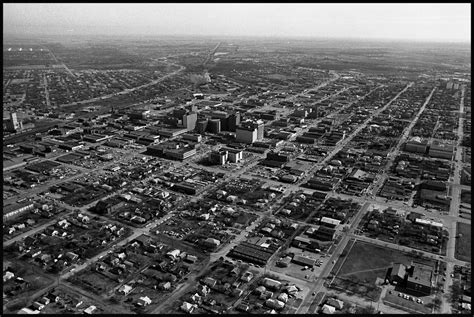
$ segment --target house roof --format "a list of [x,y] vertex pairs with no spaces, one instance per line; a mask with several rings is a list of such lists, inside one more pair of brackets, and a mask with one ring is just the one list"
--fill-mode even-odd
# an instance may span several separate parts
[[330,298],[327,302],[327,304],[336,308],[337,309],[342,309],[344,305],[344,302],[340,300],[334,298]]
[[325,304],[324,304],[322,308],[322,313],[327,314],[333,314],[335,312],[336,308],[332,306]]
[[406,269],[405,265],[401,264],[402,263],[398,263],[393,266],[391,275],[394,276],[396,276],[402,279],[404,279],[405,275]]
[[289,293],[293,293],[298,291],[298,288],[294,285],[290,285],[286,287],[286,291]]
[[263,284],[267,286],[278,287],[281,285],[281,282],[268,278],[266,278],[263,280]]

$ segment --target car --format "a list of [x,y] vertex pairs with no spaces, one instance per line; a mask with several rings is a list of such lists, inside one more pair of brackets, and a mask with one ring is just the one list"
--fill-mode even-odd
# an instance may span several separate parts
[[450,275],[451,278],[454,278],[454,274],[452,272]]
[[313,292],[312,295],[315,296],[316,294],[316,292]]
[[398,293],[398,297],[401,297],[403,295],[400,293]]
[[446,278],[443,277],[442,280],[445,281],[446,281]]

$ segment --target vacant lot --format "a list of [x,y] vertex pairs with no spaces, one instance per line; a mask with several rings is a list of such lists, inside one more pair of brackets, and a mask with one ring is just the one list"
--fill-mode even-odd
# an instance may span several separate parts
[[[355,242],[354,244],[350,243],[343,252],[339,260],[340,263],[336,263],[336,268],[340,267],[339,273],[336,270],[337,276],[352,275],[354,274],[360,277],[368,278],[369,276],[373,276],[371,281],[375,281],[376,277],[384,277],[387,269],[392,266],[393,263],[402,263],[409,264],[412,260],[416,260],[417,262],[434,265],[433,261],[431,260],[419,258],[414,258],[412,255],[388,248],[384,248],[380,246],[373,245],[365,242]],[[372,271],[383,271],[383,275],[371,273]]]
[[458,235],[463,235],[456,239],[455,252],[455,257],[460,260],[465,261],[471,262],[471,228],[469,224],[461,223],[458,222],[456,231]]
[[417,257],[416,258],[409,254],[394,250],[389,248],[385,248],[364,242],[358,242],[350,241],[335,266],[333,271],[336,277],[330,286],[335,288],[367,297],[377,301],[380,293],[380,289],[375,284],[377,278],[384,279],[388,268],[395,263],[403,263],[407,265],[413,260],[434,266],[433,261]]

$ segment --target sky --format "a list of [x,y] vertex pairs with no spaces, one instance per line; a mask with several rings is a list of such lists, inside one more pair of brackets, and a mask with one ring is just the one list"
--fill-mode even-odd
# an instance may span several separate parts
[[257,4],[251,3],[215,4],[191,3],[147,4],[111,3],[104,4],[88,3],[46,4],[33,3],[3,3],[3,35],[53,35],[57,34],[102,35],[140,35],[149,36],[172,35],[248,36],[308,37],[323,38],[340,38],[433,41],[464,42],[470,43],[471,16],[470,3],[448,4],[427,4],[371,4],[265,3]]

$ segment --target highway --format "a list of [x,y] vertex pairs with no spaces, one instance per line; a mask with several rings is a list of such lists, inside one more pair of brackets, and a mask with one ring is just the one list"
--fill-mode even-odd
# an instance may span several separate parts
[[221,42],[219,42],[209,53],[206,58],[202,65],[202,66],[206,66],[206,64],[210,62],[212,59],[212,58],[221,44]]
[[59,61],[55,55],[52,51],[53,50],[48,49],[47,47],[43,46],[43,48],[47,49],[55,61],[57,63],[63,67],[73,78],[77,78],[76,77],[72,72],[67,66],[65,63]]
[[60,107],[64,107],[76,105],[85,104],[97,101],[99,101],[126,94],[129,94],[135,91],[155,85],[159,83],[184,71],[185,67],[171,63],[169,65],[175,65],[181,67],[173,72],[163,76],[158,79],[149,82],[145,84],[118,92],[89,99],[71,103],[65,104],[61,104]]

